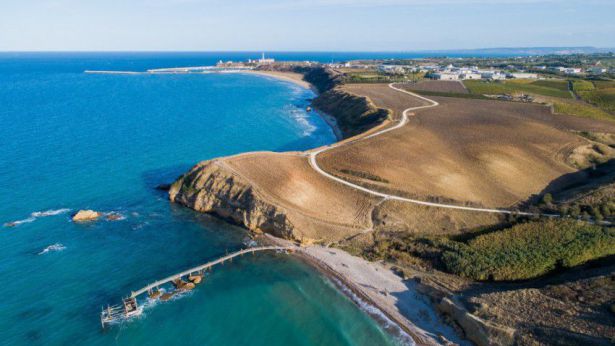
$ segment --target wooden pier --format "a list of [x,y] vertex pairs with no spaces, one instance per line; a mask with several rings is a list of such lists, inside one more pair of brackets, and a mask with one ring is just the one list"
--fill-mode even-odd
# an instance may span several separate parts
[[233,258],[247,254],[253,254],[257,252],[268,251],[292,251],[296,249],[295,247],[285,246],[263,246],[244,249],[227,255],[199,266],[191,268],[179,273],[154,282],[138,290],[132,292],[128,298],[123,299],[123,306],[119,305],[103,309],[101,313],[101,323],[103,327],[108,323],[115,321],[123,317],[125,318],[138,315],[141,311],[138,306],[137,302],[137,298],[142,295],[147,293],[151,296],[153,292],[159,292],[160,287],[166,284],[181,282],[182,278],[200,275],[207,270],[219,264],[222,264],[227,261],[231,261]]

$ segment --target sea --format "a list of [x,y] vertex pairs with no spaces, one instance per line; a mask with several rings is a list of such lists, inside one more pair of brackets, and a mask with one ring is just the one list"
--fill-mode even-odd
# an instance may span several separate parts
[[[214,65],[218,60],[242,60],[259,57],[260,53],[0,53],[0,345],[385,345],[412,344],[410,339],[383,318],[374,319],[365,311],[374,310],[348,298],[330,279],[294,257],[273,252],[242,257],[214,269],[195,290],[162,303],[141,299],[142,316],[101,327],[100,313],[103,306],[120,304],[123,297],[149,283],[254,244],[245,230],[220,220],[170,203],[165,192],[155,189],[160,184],[170,183],[198,161],[250,151],[276,151],[303,150],[335,142],[335,135],[317,113],[304,111],[314,93],[292,83],[260,76],[243,74],[147,74],[129,75],[85,74],[84,70],[119,70],[142,71],[155,68]],[[273,57],[279,60],[333,60],[387,56],[352,53],[280,53]],[[81,209],[93,209],[120,219],[78,224],[70,221],[71,215]]]

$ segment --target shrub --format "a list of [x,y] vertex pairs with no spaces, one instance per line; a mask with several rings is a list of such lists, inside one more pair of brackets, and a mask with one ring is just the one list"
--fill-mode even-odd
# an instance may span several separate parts
[[571,220],[547,220],[519,224],[507,229],[500,231],[478,236],[467,243],[459,243],[442,254],[442,260],[447,270],[453,273],[478,280],[520,280],[534,278],[560,268],[568,268],[602,257],[615,254],[615,230],[587,224]]

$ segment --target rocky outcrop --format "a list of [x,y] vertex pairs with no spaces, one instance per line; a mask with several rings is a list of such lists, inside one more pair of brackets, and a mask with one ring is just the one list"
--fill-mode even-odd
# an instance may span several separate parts
[[169,191],[170,200],[188,207],[200,212],[211,213],[254,231],[261,231],[286,239],[293,239],[293,226],[283,209],[268,202],[258,193],[250,183],[216,160],[202,162],[198,164],[172,184]]
[[351,137],[366,131],[380,124],[389,117],[389,112],[384,109],[378,108],[366,98],[351,94],[340,89],[340,88],[336,88],[323,93],[313,100],[313,105],[318,109],[336,118],[339,127],[345,138]]
[[514,339],[515,330],[508,327],[496,325],[496,324],[482,319],[470,313],[465,309],[448,298],[443,298],[437,306],[437,309],[442,313],[449,316],[453,320],[462,328],[465,334],[466,338],[470,340],[479,346],[483,346],[500,345],[505,346],[514,344]]
[[102,217],[102,213],[91,210],[79,210],[74,216],[73,214],[72,220],[75,222],[84,222],[97,220],[101,215]]

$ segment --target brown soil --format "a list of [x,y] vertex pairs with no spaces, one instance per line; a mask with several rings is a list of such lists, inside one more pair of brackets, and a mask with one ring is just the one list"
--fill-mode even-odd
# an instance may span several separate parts
[[461,81],[446,81],[424,80],[413,84],[409,84],[406,86],[407,90],[418,91],[440,92],[451,93],[464,94],[468,94],[469,92],[465,87]]
[[355,190],[327,179],[315,172],[309,165],[307,157],[299,155],[267,153],[257,153],[237,156],[226,160],[225,164],[250,182],[273,203],[293,214],[293,222],[296,232],[304,233],[296,236],[300,240],[302,236],[314,240],[323,240],[328,241],[341,239],[347,235],[356,233],[371,226],[369,212],[375,204],[376,200]]
[[[569,126],[559,122],[559,116],[552,115],[547,107],[499,101],[431,97],[441,104],[437,107],[419,110],[407,126],[391,132],[323,153],[319,158],[319,163],[325,170],[342,176],[344,171],[362,172],[379,177],[388,182],[382,189],[422,199],[441,199],[491,207],[509,207],[541,191],[554,180],[577,169],[567,161],[575,148],[589,144],[586,140],[562,128]],[[342,87],[347,91],[369,97],[377,106],[390,108],[398,114],[407,107],[421,104],[416,98],[393,90],[384,85],[352,85]],[[581,130],[583,122],[592,125],[593,121],[579,121],[574,130]],[[564,179],[559,184],[573,183]],[[357,180],[355,175],[346,178]],[[363,181],[373,187],[371,181]]]

